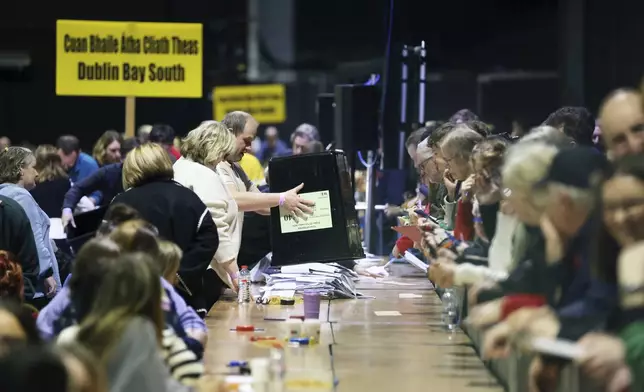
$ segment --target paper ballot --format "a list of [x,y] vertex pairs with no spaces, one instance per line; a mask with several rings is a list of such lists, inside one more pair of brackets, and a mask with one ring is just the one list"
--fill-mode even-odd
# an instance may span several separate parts
[[404,255],[405,260],[406,260],[411,264],[423,271],[427,273],[428,267],[428,265],[423,262],[407,250]]
[[578,360],[583,358],[584,353],[582,348],[574,342],[565,340],[540,337],[531,340],[530,343],[534,351],[542,354],[546,354],[566,359],[574,360]]
[[316,192],[300,193],[299,196],[304,199],[315,202],[312,214],[301,219],[297,219],[291,214],[286,212],[280,208],[280,222],[281,232],[285,234],[290,233],[333,228],[331,205],[330,202],[330,192],[325,190]]

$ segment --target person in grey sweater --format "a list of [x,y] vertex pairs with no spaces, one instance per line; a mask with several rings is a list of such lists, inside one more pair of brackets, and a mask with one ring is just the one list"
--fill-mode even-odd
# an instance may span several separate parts
[[35,185],[35,179],[39,175],[34,167],[36,162],[35,157],[30,150],[20,147],[10,147],[0,152],[0,195],[5,196],[15,201],[22,207],[28,218],[31,226],[39,260],[41,281],[37,288],[41,292],[36,294],[35,298],[45,295],[52,298],[61,287],[60,276],[53,243],[49,238],[50,224],[49,218],[40,207],[29,192]]
[[182,384],[170,376],[168,369],[163,362],[159,354],[159,348],[155,328],[151,321],[141,317],[134,317],[128,323],[116,346],[114,347],[106,366],[110,392],[140,392],[151,391],[158,392],[175,392],[192,391],[191,387]]

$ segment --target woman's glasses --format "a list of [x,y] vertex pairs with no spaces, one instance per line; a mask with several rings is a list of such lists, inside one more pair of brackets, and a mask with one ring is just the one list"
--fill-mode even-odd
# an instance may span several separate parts
[[435,159],[435,155],[433,155],[433,156],[421,162],[418,166],[418,171],[420,176],[422,177],[426,175],[427,174],[429,170],[426,169],[427,165],[431,162],[432,165],[433,163],[434,169],[434,170],[438,171],[438,164],[437,164]]

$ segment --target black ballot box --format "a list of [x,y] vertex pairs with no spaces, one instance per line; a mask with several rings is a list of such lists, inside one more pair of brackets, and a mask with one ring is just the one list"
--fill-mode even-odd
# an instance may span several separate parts
[[103,206],[90,211],[74,215],[75,226],[69,225],[67,227],[67,242],[74,252],[78,252],[80,249],[87,241],[95,236],[96,232],[101,224],[109,206]]
[[358,218],[356,212],[351,180],[351,174],[345,154],[340,151],[326,151],[326,152],[274,158],[269,162],[269,178],[271,192],[285,192],[304,182],[304,187],[299,193],[303,198],[315,201],[314,214],[306,219],[296,219],[277,208],[271,209],[271,221],[270,225],[273,255],[272,264],[277,266],[311,262],[329,262],[356,259],[364,257]]

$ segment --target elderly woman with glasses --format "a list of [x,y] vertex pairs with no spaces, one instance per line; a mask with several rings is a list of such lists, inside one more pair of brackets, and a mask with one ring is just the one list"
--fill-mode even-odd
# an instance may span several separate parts
[[469,160],[473,150],[476,145],[484,139],[481,135],[464,125],[459,125],[444,138],[440,143],[440,147],[442,156],[446,163],[446,169],[444,173],[444,179],[447,189],[454,189],[452,200],[446,201],[450,204],[456,204],[456,213],[454,225],[454,236],[460,240],[472,240],[474,236],[473,227],[472,205],[471,203],[473,194],[472,189],[473,184],[472,171]]

